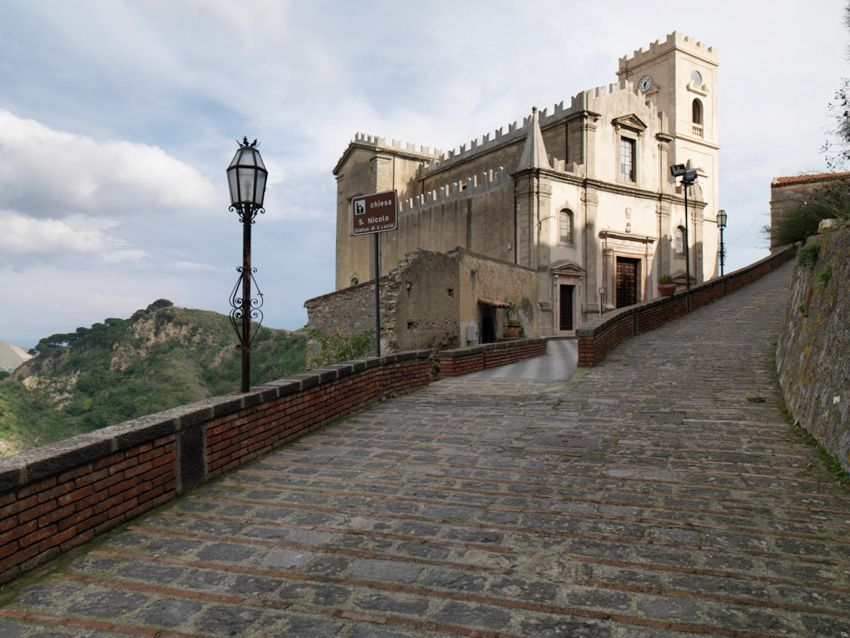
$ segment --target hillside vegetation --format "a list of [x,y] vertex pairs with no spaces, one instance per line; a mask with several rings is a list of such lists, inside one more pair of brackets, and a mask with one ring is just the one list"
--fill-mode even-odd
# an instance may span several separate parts
[[[204,398],[236,391],[239,387],[241,356],[235,334],[227,316],[212,312],[175,307],[168,300],[160,300],[126,319],[110,318],[89,328],[79,328],[73,333],[51,335],[36,344],[37,355],[0,382],[0,457],[26,449]],[[254,385],[304,370],[306,338],[302,334],[261,327],[252,350],[251,380]]]

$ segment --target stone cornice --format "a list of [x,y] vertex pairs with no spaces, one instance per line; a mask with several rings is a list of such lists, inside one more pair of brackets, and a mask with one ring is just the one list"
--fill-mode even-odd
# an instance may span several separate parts
[[657,239],[649,236],[636,235],[619,231],[604,229],[599,232],[599,237],[603,239],[611,239],[631,241],[650,244],[655,242]]

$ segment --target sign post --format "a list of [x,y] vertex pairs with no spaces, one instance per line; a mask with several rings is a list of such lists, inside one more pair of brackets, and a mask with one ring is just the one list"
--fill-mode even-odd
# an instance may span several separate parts
[[380,233],[397,229],[397,194],[395,190],[363,196],[359,196],[352,199],[352,236],[374,234],[375,292],[376,356],[381,357],[380,333],[380,256],[379,237]]

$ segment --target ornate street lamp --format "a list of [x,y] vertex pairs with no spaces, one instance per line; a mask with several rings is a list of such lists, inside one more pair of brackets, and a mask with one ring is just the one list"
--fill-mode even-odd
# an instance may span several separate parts
[[[257,139],[250,143],[245,136],[227,170],[231,202],[229,210],[237,212],[243,227],[243,259],[242,266],[236,269],[240,274],[230,296],[230,319],[238,338],[242,354],[241,379],[241,392],[248,392],[250,385],[250,355],[251,345],[263,319],[261,308],[264,299],[254,277],[256,269],[251,267],[251,228],[258,213],[263,213],[263,203],[268,172],[257,149]],[[251,298],[252,283],[257,292],[257,298]],[[256,319],[256,328],[251,333],[251,318]]]
[[685,211],[685,221],[684,246],[686,266],[686,289],[690,291],[690,253],[688,233],[688,187],[694,184],[697,178],[697,171],[691,167],[690,159],[687,164],[678,164],[670,167],[671,174],[674,178],[681,177],[684,191]]
[[725,257],[724,230],[727,224],[727,212],[723,209],[719,209],[717,216],[717,224],[720,230],[720,244],[719,248],[720,270],[721,277],[724,273]]

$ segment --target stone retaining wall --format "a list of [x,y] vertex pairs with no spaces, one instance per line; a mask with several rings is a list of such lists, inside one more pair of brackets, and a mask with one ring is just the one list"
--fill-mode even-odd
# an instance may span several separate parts
[[850,472],[850,292],[850,226],[825,232],[819,237],[810,238],[808,244],[819,245],[817,261],[810,265],[797,265],[777,346],[776,360],[779,379],[788,409],[795,419],[820,442],[830,454],[836,455],[845,471]]
[[578,342],[578,367],[591,367],[601,362],[606,354],[623,340],[651,329],[699,308],[739,289],[771,272],[796,255],[797,246],[791,246],[766,258],[724,276],[691,288],[690,292],[681,291],[670,297],[651,300],[613,311],[590,321],[576,331]]
[[[338,364],[254,387],[247,393],[217,397],[140,418],[75,437],[0,460],[0,583],[5,582],[171,499],[210,478],[222,474],[281,445],[385,397],[410,392],[439,378],[434,365],[434,353],[428,349]],[[468,356],[461,350],[436,353],[439,360],[446,363],[444,377],[462,373],[447,362],[476,361],[471,370],[500,365],[545,352],[545,339],[515,341],[476,348]]]

